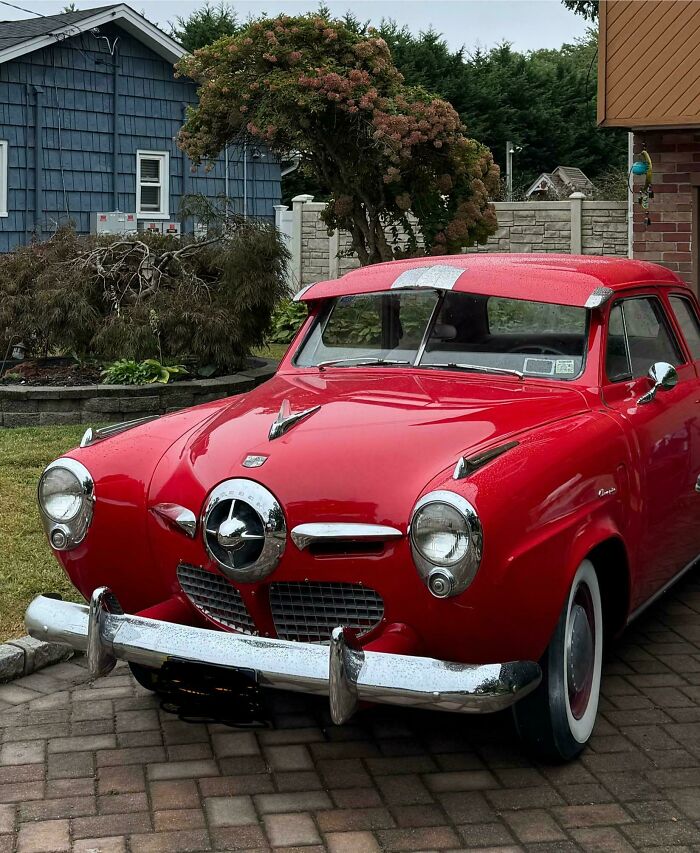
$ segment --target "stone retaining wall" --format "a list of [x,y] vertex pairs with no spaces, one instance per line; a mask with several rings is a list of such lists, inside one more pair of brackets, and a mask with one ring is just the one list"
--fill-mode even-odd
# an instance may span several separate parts
[[173,382],[167,385],[155,384],[139,386],[105,385],[65,387],[27,386],[0,386],[0,427],[15,427],[124,421],[156,414],[163,414],[191,406],[242,393],[251,389],[270,378],[276,370],[277,362],[258,359],[254,365],[234,375],[205,380]]

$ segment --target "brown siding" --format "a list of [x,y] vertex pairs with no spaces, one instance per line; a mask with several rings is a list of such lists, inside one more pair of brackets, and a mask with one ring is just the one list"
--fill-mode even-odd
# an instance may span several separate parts
[[598,121],[605,126],[642,127],[689,126],[700,125],[700,2],[696,0],[601,0],[598,97]]

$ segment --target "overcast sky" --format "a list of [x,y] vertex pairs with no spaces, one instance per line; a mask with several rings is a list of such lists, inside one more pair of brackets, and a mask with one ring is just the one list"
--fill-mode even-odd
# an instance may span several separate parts
[[[377,23],[383,18],[392,18],[416,33],[431,27],[444,34],[452,48],[481,46],[489,47],[503,40],[509,41],[518,49],[556,48],[585,34],[587,22],[566,9],[558,0],[380,0],[325,0],[333,13],[341,16],[348,8],[362,19]],[[184,16],[204,3],[197,0],[125,0],[135,9],[164,28],[177,16]],[[291,14],[317,9],[318,0],[233,0],[231,4],[241,17],[282,12]],[[67,0],[10,0],[14,4],[43,15],[59,13],[67,4]],[[30,16],[5,5],[0,5],[0,19],[8,20]],[[77,0],[76,5],[79,9],[107,5],[111,0]]]

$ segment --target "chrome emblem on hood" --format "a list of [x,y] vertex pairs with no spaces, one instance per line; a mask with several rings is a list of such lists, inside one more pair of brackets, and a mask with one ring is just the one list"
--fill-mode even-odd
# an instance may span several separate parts
[[244,459],[242,465],[246,468],[255,468],[260,467],[268,460],[268,456],[264,455],[248,454]]
[[286,398],[282,404],[278,416],[271,426],[269,432],[269,440],[271,441],[284,435],[294,426],[302,420],[312,415],[322,408],[318,405],[298,412],[292,412],[290,402]]

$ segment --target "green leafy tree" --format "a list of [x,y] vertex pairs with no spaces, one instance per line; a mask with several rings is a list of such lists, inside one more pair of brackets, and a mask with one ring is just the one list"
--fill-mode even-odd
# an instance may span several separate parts
[[522,146],[515,159],[516,186],[525,187],[541,173],[561,164],[579,166],[592,179],[618,169],[626,160],[626,135],[624,131],[598,128],[596,117],[596,78],[597,34],[591,29],[585,38],[556,50],[538,50],[524,55],[505,43],[486,51],[477,49],[470,55],[450,51],[444,40],[429,32],[416,36],[389,23],[382,30],[398,67],[409,84],[429,86],[451,102],[473,134],[491,149],[497,162],[504,167],[506,141],[511,140]]
[[418,86],[407,86],[391,58],[386,42],[377,33],[359,34],[353,25],[318,14],[255,20],[228,39],[222,39],[182,60],[178,71],[200,82],[199,105],[190,109],[178,142],[194,162],[214,159],[225,145],[248,134],[263,140],[272,152],[299,151],[331,199],[323,216],[329,227],[349,230],[353,248],[363,265],[406,255],[451,253],[484,239],[496,229],[495,213],[488,197],[497,187],[498,171],[487,148],[465,135],[465,128],[453,106]]
[[567,8],[582,16],[588,20],[597,20],[599,13],[599,0],[561,0]]
[[234,10],[227,3],[221,2],[217,6],[213,6],[208,3],[185,18],[178,17],[175,24],[171,26],[171,34],[187,51],[191,52],[206,46],[223,37],[230,36],[237,32],[240,27]]

